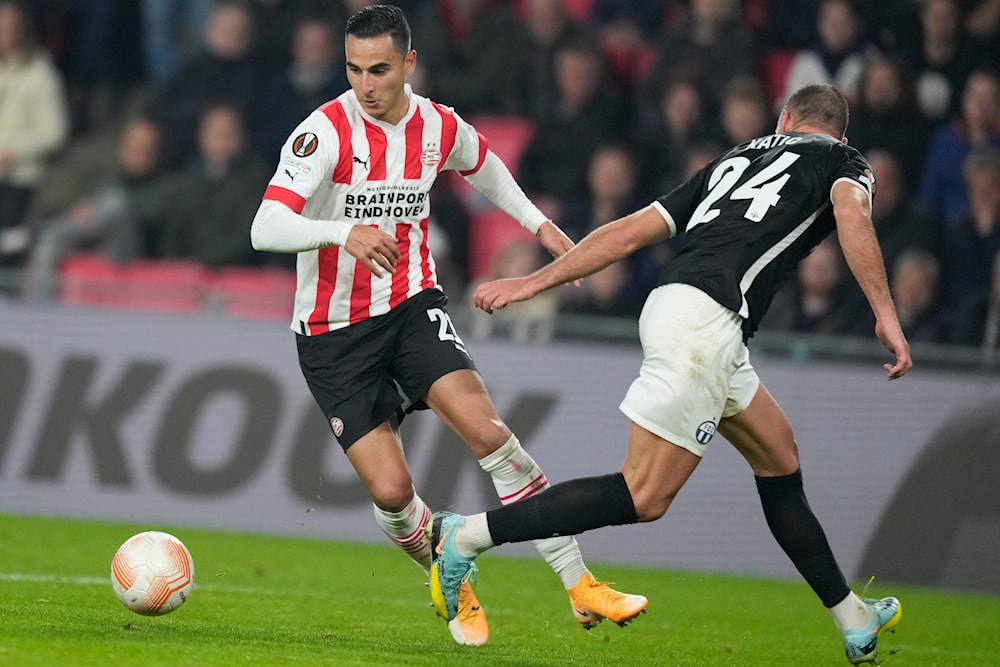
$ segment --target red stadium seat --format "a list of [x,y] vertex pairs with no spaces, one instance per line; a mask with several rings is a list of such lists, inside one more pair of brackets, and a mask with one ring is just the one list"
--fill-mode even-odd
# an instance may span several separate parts
[[64,259],[60,266],[59,275],[59,300],[63,303],[80,305],[103,306],[121,305],[124,297],[122,282],[122,267],[103,256],[92,254],[74,254]]
[[[516,178],[519,160],[535,131],[535,122],[528,117],[516,116],[478,115],[467,120],[487,139],[490,149],[501,159]],[[462,178],[455,178],[455,193],[469,211],[487,207],[488,203],[477,191]]]
[[210,302],[218,310],[235,316],[253,318],[291,320],[297,281],[295,271],[275,268],[227,268],[218,271],[210,287]]
[[486,277],[489,273],[500,250],[516,237],[536,240],[534,236],[504,212],[492,207],[473,214],[470,221],[470,251],[469,264],[470,278],[474,280]]
[[589,14],[596,0],[563,0],[563,4],[567,14],[576,21],[585,21],[589,16]]
[[123,272],[125,287],[125,297],[123,305],[130,308],[181,313],[189,313],[198,312],[204,309],[206,291],[211,279],[212,271],[198,262],[182,260],[138,260],[125,265]]
[[535,124],[532,118],[521,116],[477,115],[468,120],[479,133],[486,137],[489,143],[489,147],[508,167],[515,176],[521,155],[535,132]]
[[783,97],[785,93],[787,76],[796,52],[791,50],[772,50],[763,55],[761,61],[761,75],[769,101],[773,107],[784,103]]

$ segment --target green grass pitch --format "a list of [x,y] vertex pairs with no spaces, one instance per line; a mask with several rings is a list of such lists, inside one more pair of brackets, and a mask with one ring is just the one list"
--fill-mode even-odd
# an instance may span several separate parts
[[[558,580],[540,559],[505,557],[500,549],[481,558],[477,589],[491,623],[491,644],[475,648],[454,645],[443,621],[435,616],[420,571],[393,547],[245,534],[161,526],[0,516],[0,666],[169,666],[298,665],[563,667],[568,665],[603,666],[749,667],[847,665],[834,624],[802,582],[590,564],[598,578],[615,581],[621,590],[645,594],[650,600],[649,611],[624,630],[606,621],[588,634],[573,621],[567,597]],[[1000,598],[894,586],[877,580],[869,594],[900,596],[905,611],[897,633],[884,635],[879,645],[883,667],[1000,666]],[[182,539],[191,551],[196,565],[195,587],[188,603],[168,616],[149,618],[133,614],[117,602],[109,581],[110,560],[121,541],[145,529],[168,530]]]

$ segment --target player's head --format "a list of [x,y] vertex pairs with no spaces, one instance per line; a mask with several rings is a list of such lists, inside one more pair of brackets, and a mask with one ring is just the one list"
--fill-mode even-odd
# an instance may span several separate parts
[[824,83],[813,83],[801,87],[792,94],[784,105],[779,122],[779,131],[805,131],[804,128],[814,128],[839,139],[845,138],[849,115],[848,104],[842,93],[834,86]]
[[404,88],[406,77],[413,73],[416,63],[416,52],[410,48],[410,30],[406,18],[398,7],[391,5],[372,5],[362,9],[350,17],[345,28],[345,46],[347,75],[355,96],[365,112],[377,119],[394,124],[405,115],[409,104]]
[[371,39],[387,35],[391,38],[394,47],[403,58],[411,51],[411,31],[407,20],[402,10],[397,6],[385,4],[378,4],[364,7],[349,18],[345,28],[345,39],[353,36],[359,39]]

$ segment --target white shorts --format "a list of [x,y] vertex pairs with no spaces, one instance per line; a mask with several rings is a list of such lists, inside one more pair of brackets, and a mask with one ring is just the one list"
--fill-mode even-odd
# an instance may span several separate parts
[[699,289],[685,284],[673,283],[655,288],[647,298],[639,320],[639,329],[644,357],[639,376],[632,384],[620,406],[621,411],[635,423],[658,436],[699,456],[703,456],[721,418],[736,415],[747,407],[757,391],[760,381],[749,361],[748,350],[742,339],[742,318],[736,313],[724,307]]

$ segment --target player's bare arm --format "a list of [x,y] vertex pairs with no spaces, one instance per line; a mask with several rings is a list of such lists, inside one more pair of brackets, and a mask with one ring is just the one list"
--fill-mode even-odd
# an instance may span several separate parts
[[488,313],[514,302],[527,300],[539,293],[558,285],[571,282],[592,274],[625,257],[642,247],[669,238],[671,232],[665,220],[653,206],[648,206],[638,211],[604,225],[587,235],[582,241],[553,262],[525,277],[492,281],[484,283],[477,288],[473,297],[474,306]]
[[852,273],[863,291],[876,318],[875,335],[895,357],[895,363],[884,365],[890,381],[900,377],[912,368],[909,346],[901,329],[889,289],[882,255],[870,216],[870,205],[867,193],[861,187],[843,180],[833,187],[832,197],[839,239],[845,258]]
[[551,221],[546,221],[540,226],[536,235],[542,245],[555,258],[560,257],[572,248],[574,245],[573,241],[556,225]]

